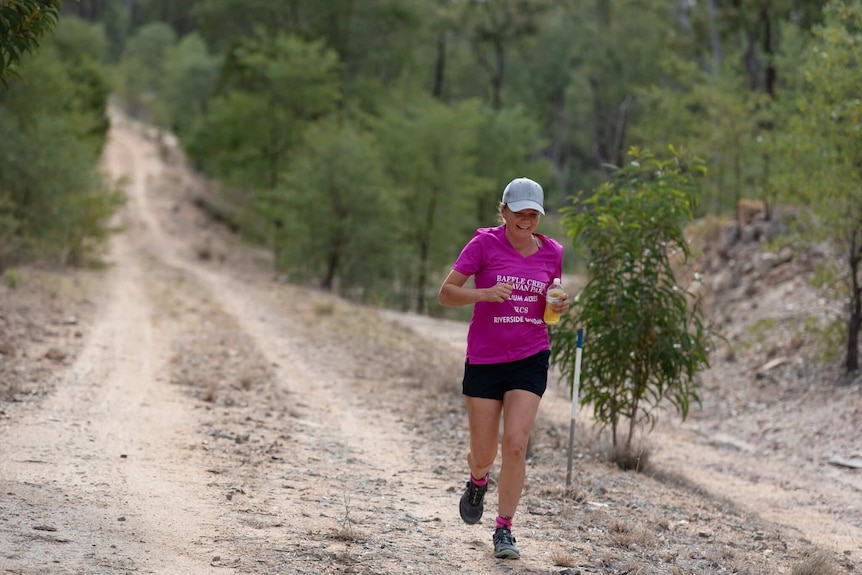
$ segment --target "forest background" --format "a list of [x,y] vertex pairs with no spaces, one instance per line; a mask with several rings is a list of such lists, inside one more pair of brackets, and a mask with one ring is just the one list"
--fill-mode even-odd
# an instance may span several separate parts
[[[846,305],[847,315],[834,319],[846,349],[857,349],[862,313],[859,262],[862,255],[862,66],[862,3],[858,0],[598,0],[591,2],[536,0],[295,0],[276,2],[265,0],[46,0],[40,4],[62,6],[58,24],[14,69],[0,93],[0,265],[8,284],[16,281],[15,266],[34,261],[86,264],[103,246],[112,212],[124,201],[117,185],[99,175],[98,160],[106,138],[110,98],[135,117],[164,128],[164,138],[176,137],[190,162],[214,184],[206,207],[247,238],[271,248],[277,271],[286,281],[314,285],[360,301],[438,315],[445,311],[428,304],[458,251],[477,227],[494,225],[501,189],[514,177],[529,176],[545,185],[547,214],[541,231],[565,241],[558,212],[609,179],[634,145],[663,153],[669,146],[703,160],[708,168],[694,215],[709,222],[735,217],[744,200],[762,201],[767,219],[792,210],[795,240],[824,247],[815,279]],[[569,243],[565,268],[580,271],[584,262]]]

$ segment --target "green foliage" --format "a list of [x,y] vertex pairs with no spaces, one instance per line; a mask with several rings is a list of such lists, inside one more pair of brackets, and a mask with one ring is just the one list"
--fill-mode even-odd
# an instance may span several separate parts
[[776,184],[769,181],[769,145],[770,131],[764,127],[775,124],[770,114],[771,106],[767,96],[746,89],[741,71],[727,63],[737,61],[727,58],[725,65],[709,73],[690,61],[670,55],[662,67],[667,79],[675,77],[674,81],[655,82],[639,88],[637,92],[647,113],[641,115],[632,130],[632,141],[642,143],[677,142],[692,153],[708,159],[710,167],[709,174],[703,181],[702,211],[695,215],[714,214],[735,214],[739,199],[754,197],[772,202],[768,192]]
[[745,348],[763,344],[766,341],[769,334],[774,331],[778,323],[774,318],[765,318],[748,327],[746,331],[748,337],[740,343]]
[[208,48],[198,33],[192,33],[183,38],[176,46],[166,49],[162,87],[158,94],[155,110],[155,116],[158,123],[169,129],[184,142],[193,132],[196,125],[204,119],[209,106],[209,100],[213,92],[220,62],[216,56],[210,54]]
[[62,18],[55,31],[52,41],[45,45],[53,45],[73,85],[70,104],[71,108],[91,117],[93,124],[88,133],[97,149],[101,150],[106,138],[110,123],[107,112],[108,100],[111,89],[109,77],[104,64],[107,52],[108,40],[102,27],[71,16]]
[[804,332],[797,335],[808,339],[812,341],[810,355],[827,364],[841,360],[841,352],[844,348],[846,340],[846,321],[841,318],[832,318],[817,316],[807,316],[804,323]]
[[301,139],[306,126],[336,110],[341,95],[338,77],[338,62],[335,54],[320,42],[307,42],[296,37],[281,34],[271,37],[261,31],[234,49],[223,73],[224,91],[212,101],[209,113],[203,121],[198,123],[188,147],[189,154],[209,173],[216,175],[235,185],[257,189],[272,188],[278,184],[283,162],[290,161],[290,153]]
[[5,270],[3,277],[4,284],[11,289],[16,289],[20,283],[21,279],[21,275],[19,271],[15,268],[10,268]]
[[402,80],[420,57],[417,53],[417,46],[434,44],[428,24],[433,9],[429,2],[404,2],[400,0],[364,0],[360,2],[344,2],[340,0],[294,0],[290,3],[267,0],[198,0],[195,10],[202,33],[210,46],[224,52],[247,40],[250,30],[262,31],[271,37],[279,33],[309,39],[318,39],[334,52],[341,64],[342,90],[356,101],[373,105],[380,90]]
[[0,189],[7,191],[8,197],[2,220],[14,223],[10,230],[14,232],[7,245],[10,252],[4,257],[8,262],[40,260],[67,265],[83,265],[99,255],[109,232],[108,221],[123,200],[119,192],[106,189],[99,175],[94,150],[78,137],[74,117],[59,115],[43,117],[26,126],[17,123],[6,114],[0,113],[0,124],[4,125],[4,137],[0,143],[0,154],[7,158],[6,169],[0,177]]
[[176,44],[177,36],[174,30],[165,23],[155,22],[142,27],[129,38],[116,71],[116,90],[126,109],[132,116],[150,119],[152,103],[162,86],[162,80],[164,73],[165,59],[168,49]]
[[[534,180],[546,183],[551,181],[552,169],[550,163],[539,155],[546,145],[546,141],[542,138],[540,125],[521,106],[512,106],[499,111],[486,108],[481,112],[481,120],[477,127],[477,137],[480,144],[476,149],[476,174],[488,182],[488,189],[479,195],[477,203],[476,226],[487,225],[489,217],[497,212],[501,192],[512,179],[528,175]],[[546,212],[550,213],[552,204],[549,193],[545,200]]]
[[[0,272],[6,268],[6,263],[15,257],[17,238],[19,223],[15,211],[15,204],[12,199],[11,194],[0,191]],[[3,133],[2,126],[0,126],[0,136],[4,135]],[[0,145],[0,150],[2,150],[2,145]]]
[[[381,147],[387,173],[404,206],[403,233],[397,240],[408,259],[400,271],[405,293],[410,295],[403,302],[404,307],[423,312],[432,289],[437,289],[439,271],[452,264],[459,248],[475,232],[477,202],[488,194],[491,183],[475,175],[479,127],[485,119],[478,102],[470,101],[448,106],[422,94],[409,94],[394,100],[374,125],[374,130]],[[486,225],[494,225],[494,212],[488,212]],[[493,190],[492,198],[501,193]]]
[[42,37],[56,25],[59,18],[59,10],[63,0],[16,0],[11,2],[7,1],[0,4],[0,84],[6,85],[6,78],[7,74],[18,75],[16,68],[26,53],[31,53],[37,48]]
[[[710,172],[700,183],[703,193],[694,215],[730,215],[739,198],[803,202],[845,218],[854,213],[858,148],[858,37],[853,24],[859,1],[834,2],[822,13],[825,0],[784,0],[735,3],[623,0],[583,3],[514,0],[454,2],[445,1],[235,0],[141,0],[64,5],[64,17],[73,11],[104,23],[113,56],[122,53],[116,91],[132,110],[177,133],[195,167],[216,178],[248,231],[265,237],[255,199],[284,185],[281,177],[301,148],[305,130],[335,113],[373,131],[388,182],[407,209],[409,229],[396,239],[410,255],[393,284],[405,295],[402,306],[423,309],[425,297],[475,226],[492,225],[500,189],[511,177],[527,174],[544,183],[551,212],[544,222],[552,232],[558,208],[573,199],[572,189],[594,189],[610,177],[605,165],[622,165],[627,148],[663,149],[669,141],[709,162]],[[72,18],[57,27],[57,41],[67,73],[76,77],[74,98],[62,90],[35,95],[31,108],[96,109],[105,93],[83,58],[76,63],[64,55],[73,44],[93,62],[105,43]],[[822,216],[823,238],[843,249],[834,276],[848,280],[854,275],[842,267],[850,254],[854,230]],[[79,115],[78,133],[104,133],[106,120]],[[448,110],[461,110],[464,122],[449,123]],[[853,282],[841,284],[841,297],[853,296]],[[440,130],[426,126],[443,117]]]
[[0,94],[0,155],[3,159],[3,168],[0,172],[0,268],[24,261],[43,261],[67,264],[84,264],[99,253],[109,230],[108,221],[122,198],[118,192],[106,189],[98,170],[99,155],[105,134],[100,126],[105,114],[103,97],[95,97],[104,86],[98,81],[105,76],[95,63],[73,50],[67,50],[62,54],[48,41],[37,56],[25,59],[26,76]]
[[618,425],[624,420],[630,421],[626,446],[630,447],[636,426],[655,423],[654,407],[668,400],[685,419],[692,401],[699,402],[695,374],[708,365],[709,332],[705,328],[699,301],[680,288],[677,276],[691,254],[682,230],[692,218],[692,211],[698,192],[695,178],[706,171],[699,159],[687,160],[670,147],[669,159],[659,159],[649,152],[635,148],[629,151],[631,162],[617,171],[613,180],[599,187],[592,196],[583,199],[584,211],[566,210],[563,223],[575,246],[589,255],[587,283],[573,305],[573,314],[564,317],[559,329],[551,330],[553,360],[569,378],[574,369],[577,328],[585,329],[581,404],[592,404],[597,421],[611,428],[614,446],[618,444]]
[[603,66],[584,54],[592,53],[593,42],[601,42],[601,36],[593,33],[594,23],[589,5],[582,3],[557,3],[558,8],[540,19],[535,37],[530,39],[527,48],[513,51],[506,70],[507,86],[504,110],[511,106],[520,106],[533,117],[545,142],[544,153],[554,165],[553,184],[547,186],[553,195],[555,189],[559,191],[558,200],[565,200],[576,189],[591,189],[603,180],[597,169],[593,135],[605,129],[599,127],[606,119],[597,116],[594,88],[590,81],[594,71],[601,72]]
[[74,16],[68,15],[62,17],[51,38],[52,42],[58,49],[65,60],[89,60],[101,64],[106,61],[109,52],[108,48],[109,42],[103,26],[95,24]]
[[324,288],[364,299],[384,297],[398,269],[396,261],[401,249],[398,240],[401,206],[395,193],[388,185],[376,143],[371,135],[360,131],[354,124],[333,116],[309,127],[301,145],[293,156],[280,184],[271,192],[261,195],[260,208],[270,224],[270,240],[276,256],[277,266],[294,280],[313,281]]
[[[249,30],[262,27],[270,33],[278,31],[294,31],[296,25],[295,12],[287,9],[284,3],[267,0],[199,0],[194,8],[195,17],[200,24],[200,30],[208,44],[223,52],[228,50],[245,39]],[[294,7],[299,3],[293,1]]]
[[783,180],[788,189],[787,195],[811,209],[817,224],[804,230],[809,239],[827,239],[841,257],[825,263],[833,271],[821,270],[818,275],[843,279],[833,283],[835,299],[848,300],[845,366],[849,372],[858,369],[858,343],[862,320],[862,203],[859,198],[862,187],[862,139],[859,132],[862,125],[862,102],[859,97],[859,87],[862,83],[862,52],[859,47],[862,34],[862,1],[830,2],[824,10],[824,23],[815,29],[813,38],[802,53],[800,65],[801,72],[792,108],[784,110],[787,127],[776,146],[784,159],[786,174]]

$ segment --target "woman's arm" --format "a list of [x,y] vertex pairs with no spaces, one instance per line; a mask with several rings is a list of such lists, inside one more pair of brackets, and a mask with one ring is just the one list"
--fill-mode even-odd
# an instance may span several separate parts
[[513,287],[511,283],[499,283],[489,288],[465,288],[464,285],[469,277],[452,269],[444,281],[438,293],[438,302],[444,306],[456,307],[468,305],[483,301],[501,303],[510,297]]

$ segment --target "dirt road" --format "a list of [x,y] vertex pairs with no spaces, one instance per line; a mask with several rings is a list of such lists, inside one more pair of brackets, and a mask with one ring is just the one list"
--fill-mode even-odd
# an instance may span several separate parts
[[[109,573],[124,572],[183,573],[244,572],[258,564],[289,563],[292,573],[327,573],[326,559],[343,551],[366,514],[387,513],[385,529],[401,540],[399,551],[418,557],[446,555],[448,564],[463,564],[475,550],[435,542],[442,512],[458,504],[451,477],[428,475],[429,462],[398,415],[357,394],[343,374],[359,369],[341,340],[319,341],[308,333],[315,329],[315,300],[293,302],[264,275],[240,277],[194,257],[194,250],[166,231],[152,187],[161,177],[156,147],[120,122],[114,129],[106,154],[106,167],[116,176],[128,176],[129,203],[121,221],[127,231],[114,239],[97,320],[85,348],[54,395],[15,420],[13,433],[4,434],[6,452],[0,465],[7,531],[12,533],[12,548],[4,542],[0,563],[7,573]],[[223,388],[243,394],[265,393],[268,401],[285,402],[266,414],[250,408],[235,432],[224,428],[230,422],[206,419],[220,404],[235,405]],[[182,380],[212,396],[203,415],[200,404],[175,384]],[[270,469],[235,452],[246,444],[264,452]],[[214,372],[226,363],[218,355],[237,361],[239,374]],[[371,563],[381,572],[392,558],[377,550]],[[446,512],[452,538],[461,531]],[[315,531],[331,541],[315,542],[308,539]],[[241,459],[219,468],[219,457]],[[349,551],[359,561],[368,550]],[[208,443],[223,443],[229,448],[210,448]]]
[[491,558],[491,526],[464,526],[456,511],[464,474],[465,427],[459,394],[460,325],[358,308],[324,294],[277,283],[267,270],[266,257],[207,224],[187,200],[192,181],[166,163],[154,138],[117,117],[104,158],[107,171],[126,180],[129,202],[119,219],[125,230],[114,238],[82,349],[62,372],[62,379],[45,399],[11,408],[3,422],[0,467],[0,573],[153,573],[164,574],[263,573],[449,574],[550,573],[571,565],[586,572],[713,572],[753,565],[757,573],[789,573],[813,542],[850,565],[862,565],[862,512],[856,476],[821,477],[822,465],[733,453],[716,441],[711,419],[663,429],[656,458],[665,468],[664,478],[622,473],[591,458],[590,430],[581,428],[575,489],[561,486],[569,409],[562,389],[553,390],[544,401],[525,496],[516,524],[523,560],[504,563]]

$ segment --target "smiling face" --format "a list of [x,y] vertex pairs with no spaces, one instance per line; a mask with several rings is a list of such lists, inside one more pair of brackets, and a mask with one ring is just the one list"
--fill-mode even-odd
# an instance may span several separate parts
[[504,205],[501,210],[501,214],[505,223],[507,236],[516,243],[532,239],[532,235],[539,223],[541,215],[537,210],[531,209],[526,209],[518,212],[514,212]]

